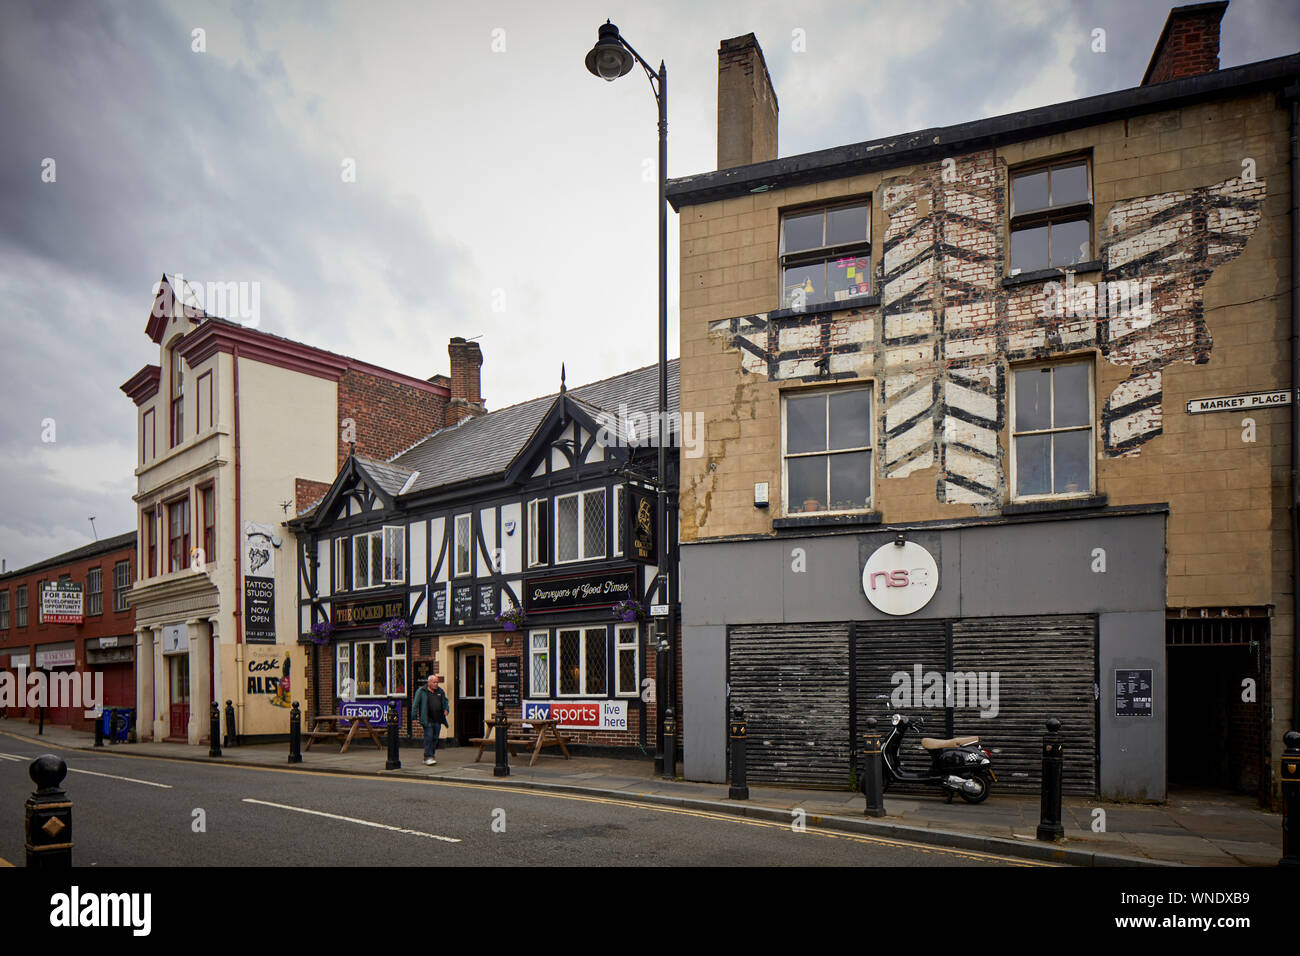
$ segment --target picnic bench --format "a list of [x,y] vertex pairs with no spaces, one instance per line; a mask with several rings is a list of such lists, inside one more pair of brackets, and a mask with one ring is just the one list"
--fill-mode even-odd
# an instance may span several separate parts
[[[509,726],[506,743],[511,756],[518,756],[517,747],[531,748],[532,755],[528,766],[534,765],[543,747],[558,746],[561,750],[565,759],[569,759],[570,755],[567,749],[568,738],[559,732],[556,720],[534,720],[530,722]],[[495,719],[485,719],[488,736],[477,738],[471,738],[469,742],[478,746],[475,762],[479,762],[486,747],[490,744],[495,744],[496,734]]]
[[[310,730],[302,736],[306,743],[302,750],[307,751],[317,740],[334,739],[341,743],[340,753],[346,753],[358,731],[362,731],[370,737],[381,751],[385,749],[380,737],[365,716],[357,715],[350,717],[339,715],[320,715],[313,718]],[[347,720],[351,725],[347,729],[340,725]]]

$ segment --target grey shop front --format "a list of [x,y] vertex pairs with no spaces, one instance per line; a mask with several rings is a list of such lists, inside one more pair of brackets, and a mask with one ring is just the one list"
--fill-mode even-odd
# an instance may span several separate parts
[[1166,782],[1165,559],[1166,508],[1154,506],[891,525],[784,529],[779,535],[681,545],[685,773],[687,779],[722,782],[727,778],[727,707],[742,706],[749,722],[747,759],[751,781],[846,788],[868,716],[883,722],[894,709],[923,716],[927,735],[977,734],[993,755],[1001,790],[1038,790],[1041,740],[1048,717],[1061,719],[1066,740],[1065,790],[1117,799],[1162,801]]

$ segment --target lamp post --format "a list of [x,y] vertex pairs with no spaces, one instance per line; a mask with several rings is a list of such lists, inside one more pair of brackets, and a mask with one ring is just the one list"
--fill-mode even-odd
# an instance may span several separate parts
[[[668,576],[667,458],[666,454],[668,415],[667,388],[667,213],[666,194],[667,114],[667,68],[662,60],[657,71],[621,37],[617,27],[608,20],[598,28],[598,40],[585,59],[586,69],[609,83],[630,72],[638,62],[647,74],[658,108],[658,287],[659,299],[658,424],[657,541],[657,595],[659,603],[671,605]],[[670,650],[668,669],[657,674],[661,687],[657,709],[657,745],[656,770],[662,767],[663,714],[666,707],[672,707],[675,698],[672,683]],[[655,645],[673,641],[668,635],[668,618],[659,615],[655,620]]]

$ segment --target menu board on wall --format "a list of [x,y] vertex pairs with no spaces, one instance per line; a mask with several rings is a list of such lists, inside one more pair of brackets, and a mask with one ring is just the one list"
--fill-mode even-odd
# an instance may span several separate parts
[[521,703],[521,659],[517,657],[497,657],[496,662],[496,690],[497,696],[502,705],[506,707],[518,707]]
[[495,585],[480,585],[478,589],[478,616],[480,620],[489,621],[493,619],[496,613]]
[[1116,669],[1115,674],[1115,708],[1116,716],[1127,716],[1150,717],[1153,713],[1153,669]]
[[429,623],[436,625],[443,625],[447,624],[448,594],[448,586],[445,584],[438,587],[433,591],[432,604],[432,610]]
[[451,620],[453,625],[463,622],[469,622],[473,619],[475,593],[473,585],[461,585],[455,587],[453,591],[453,606]]

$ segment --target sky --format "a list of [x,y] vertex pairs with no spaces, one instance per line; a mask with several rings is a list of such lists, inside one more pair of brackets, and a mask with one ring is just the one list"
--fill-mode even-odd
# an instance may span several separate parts
[[[280,0],[274,3],[143,0],[3,0],[0,9],[0,324],[0,556],[10,570],[92,541],[117,534],[133,528],[137,436],[134,407],[119,386],[159,354],[144,332],[155,284],[164,271],[198,283],[257,283],[257,328],[423,378],[448,371],[447,341],[453,336],[477,337],[483,352],[482,393],[490,410],[556,390],[562,362],[573,386],[657,361],[656,108],[641,71],[607,84],[588,74],[582,62],[606,17],[646,59],[668,64],[670,177],[716,169],[716,74],[718,41],[754,31],[762,46],[779,102],[779,153],[785,156],[1137,86],[1172,3],[1128,0],[945,2],[915,0],[664,2]],[[1300,6],[1286,0],[1233,0],[1222,22],[1221,68],[1300,51]],[[669,355],[677,355],[677,215],[669,213]]]

